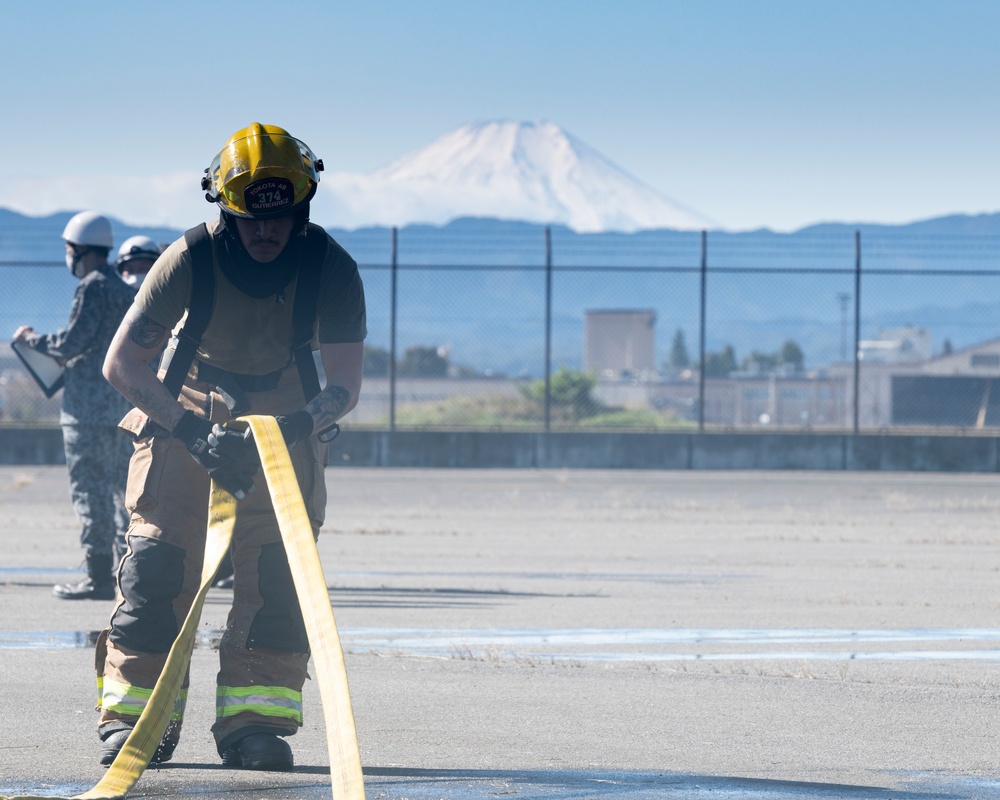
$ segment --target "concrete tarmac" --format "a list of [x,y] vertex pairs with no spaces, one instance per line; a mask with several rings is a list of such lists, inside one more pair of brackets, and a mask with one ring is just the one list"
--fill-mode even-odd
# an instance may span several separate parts
[[[767,800],[802,798],[903,799],[1000,798],[1000,494],[996,476],[922,473],[432,470],[332,468],[326,472],[331,498],[319,548],[345,652],[369,800],[744,798]],[[60,601],[50,586],[80,576],[77,532],[63,467],[0,467],[0,793],[66,796],[85,791],[98,781],[92,634],[105,625],[113,603]],[[291,740],[297,768],[289,775],[223,770],[209,731],[214,715],[215,649],[231,593],[211,590],[194,656],[185,730],[173,761],[145,773],[129,797],[309,799],[331,797],[319,689],[306,683],[306,727]]]

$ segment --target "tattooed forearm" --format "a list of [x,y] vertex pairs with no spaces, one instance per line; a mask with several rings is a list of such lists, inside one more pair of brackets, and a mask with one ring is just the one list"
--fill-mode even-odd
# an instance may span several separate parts
[[144,314],[140,313],[130,320],[128,328],[128,338],[135,344],[145,349],[154,349],[161,345],[167,333],[166,327],[154,321]]
[[320,429],[337,421],[345,412],[351,401],[351,395],[348,390],[340,386],[327,386],[305,407],[314,420],[316,429]]

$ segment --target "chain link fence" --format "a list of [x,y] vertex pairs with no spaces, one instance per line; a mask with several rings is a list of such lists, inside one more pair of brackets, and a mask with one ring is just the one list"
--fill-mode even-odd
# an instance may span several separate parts
[[[820,227],[796,234],[671,232],[581,235],[561,228],[467,220],[442,228],[414,226],[396,230],[330,231],[360,263],[368,305],[365,379],[361,401],[346,423],[385,429],[580,430],[760,430],[990,432],[1000,428],[1000,329],[1000,236],[909,233],[883,228]],[[48,332],[64,325],[75,282],[60,262],[0,262],[10,292],[0,297],[0,316],[11,332],[20,323]],[[9,350],[0,351],[0,420],[7,425],[55,424],[59,397],[47,401]]]

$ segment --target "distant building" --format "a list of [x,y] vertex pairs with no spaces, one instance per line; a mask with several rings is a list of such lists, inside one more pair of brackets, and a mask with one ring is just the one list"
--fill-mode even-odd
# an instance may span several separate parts
[[995,379],[1000,377],[1000,338],[953,351],[930,359],[923,365],[922,372],[929,375],[957,375],[981,377]]
[[912,364],[926,361],[933,357],[932,340],[930,332],[923,328],[912,326],[881,329],[877,339],[859,341],[859,359],[865,363],[896,364]]
[[585,312],[584,327],[584,369],[596,373],[600,379],[612,381],[626,379],[652,380],[656,377],[655,338],[656,311],[651,309],[639,310],[590,310]]
[[896,425],[953,426],[979,429],[1000,427],[1000,338],[933,358],[922,364],[918,374],[895,374],[892,378],[892,423]]
[[[902,426],[928,427],[991,428],[1000,427],[1000,338],[918,361],[861,359],[859,372],[861,390],[858,402],[859,424],[862,428],[886,428]],[[829,369],[830,376],[843,379],[847,397],[853,397],[853,366],[849,364],[836,364]]]

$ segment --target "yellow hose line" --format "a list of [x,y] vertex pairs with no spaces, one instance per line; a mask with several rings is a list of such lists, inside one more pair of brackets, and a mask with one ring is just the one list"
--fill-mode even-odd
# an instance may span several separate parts
[[361,762],[343,652],[312,528],[279,426],[273,417],[251,415],[248,419],[260,452],[263,471],[275,511],[306,628],[325,718],[333,800],[364,800],[365,794]]
[[[299,600],[310,645],[326,723],[333,800],[365,800],[362,770],[345,664],[327,588],[311,526],[280,429],[273,416],[252,416],[244,418],[253,430],[261,458],[263,472],[272,501]],[[112,800],[123,797],[136,783],[151,759],[163,735],[189,663],[205,598],[231,541],[238,508],[232,495],[212,482],[206,548],[201,585],[144,710],[127,741],[101,781],[93,789],[76,796],[72,800]],[[22,796],[4,797],[0,800],[53,800],[48,797]]]
[[201,585],[177,638],[172,646],[163,669],[146,707],[118,755],[100,782],[92,789],[78,796],[77,800],[100,800],[123,797],[139,779],[153,755],[167,726],[191,656],[205,598],[222,559],[229,547],[236,518],[236,500],[232,495],[213,482],[209,510],[208,531]]

